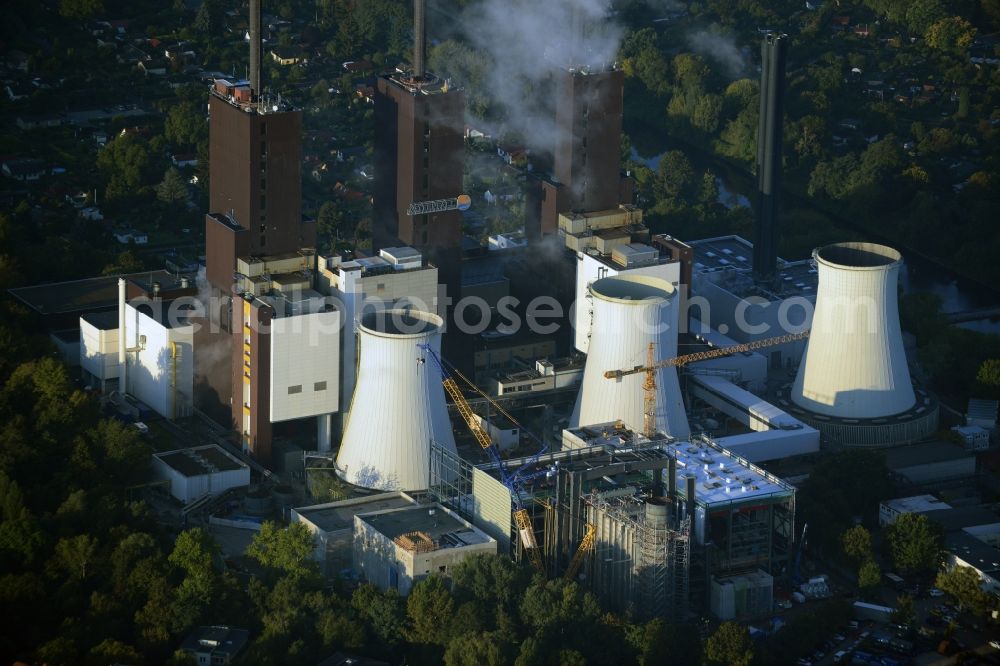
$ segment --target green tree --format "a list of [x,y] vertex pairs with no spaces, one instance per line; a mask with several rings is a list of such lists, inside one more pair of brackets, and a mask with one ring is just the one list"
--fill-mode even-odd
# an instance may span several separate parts
[[983,615],[995,604],[991,596],[982,589],[982,581],[978,573],[970,567],[958,566],[938,573],[935,584],[940,589],[954,598],[959,604],[960,609],[968,609],[977,615]]
[[940,534],[925,515],[909,513],[898,516],[893,524],[888,527],[886,534],[894,565],[899,572],[906,574],[935,570],[940,560],[941,544]]
[[340,238],[340,233],[344,223],[344,215],[342,210],[333,202],[327,201],[321,205],[317,215],[317,224],[319,232],[326,238],[331,240]]
[[859,586],[863,592],[869,592],[874,588],[878,586],[881,580],[881,571],[874,559],[867,559],[860,565],[858,573],[858,578]]
[[86,21],[104,10],[102,0],[59,0],[59,13],[62,17],[76,21]]
[[863,525],[857,525],[843,532],[841,539],[843,550],[846,556],[852,560],[864,562],[872,557],[872,553],[871,534]]
[[405,626],[405,619],[402,604],[397,592],[391,589],[383,592],[369,582],[357,588],[352,595],[351,606],[365,619],[375,635],[383,642],[389,645],[394,645],[399,642],[403,635]]
[[480,634],[463,635],[457,636],[449,642],[444,655],[444,662],[446,666],[501,666],[507,663],[500,645],[493,633],[478,633]]
[[187,200],[188,195],[186,185],[183,178],[178,170],[174,167],[170,167],[165,171],[163,180],[156,186],[156,191],[158,200],[169,205],[174,204],[180,204]]
[[207,122],[203,110],[203,105],[199,105],[193,102],[181,102],[171,107],[167,114],[164,125],[164,137],[173,145],[179,147],[195,147],[207,138]]
[[139,272],[145,269],[145,263],[131,250],[126,250],[118,254],[114,262],[105,266],[101,273],[104,275],[119,275]]
[[925,36],[928,46],[937,50],[960,54],[967,52],[975,39],[976,29],[966,20],[958,16],[953,16],[935,21],[927,30]]
[[224,9],[220,0],[203,0],[195,18],[193,27],[200,32],[211,34],[217,30],[221,22]]
[[447,645],[449,641],[449,633],[447,629],[451,621],[455,608],[454,601],[441,576],[432,575],[417,583],[413,588],[407,599],[407,614],[409,622],[409,638],[412,642]]
[[110,200],[122,199],[134,195],[148,183],[152,161],[146,144],[133,134],[129,133],[120,136],[111,141],[97,154],[97,167],[107,179],[106,198]]
[[34,560],[43,541],[43,535],[25,504],[22,492],[18,484],[7,476],[4,471],[0,469],[0,562],[10,559],[10,566],[15,562],[30,563]]
[[976,389],[983,397],[991,399],[1000,399],[1000,359],[986,359],[980,366],[976,375]]
[[932,24],[948,15],[948,9],[942,0],[911,0],[906,8],[905,20],[907,27],[912,34],[924,35]]
[[896,609],[893,614],[892,621],[901,625],[908,626],[912,625],[916,620],[916,612],[914,599],[912,596],[904,594],[897,597]]
[[255,534],[246,552],[248,556],[254,559],[264,566],[287,575],[299,576],[317,573],[317,564],[312,558],[315,547],[315,537],[303,523],[293,523],[284,529],[272,521],[266,521],[259,532]]
[[715,664],[731,666],[749,666],[754,656],[753,646],[746,626],[733,622],[724,622],[708,639],[705,644],[705,657],[710,664]]
[[681,151],[671,150],[664,154],[660,161],[657,180],[658,189],[662,196],[674,202],[679,202],[687,199],[695,179],[694,171],[689,160]]
[[85,533],[77,536],[61,539],[57,542],[55,549],[55,556],[61,568],[69,573],[71,577],[77,580],[85,579],[97,553],[97,539]]

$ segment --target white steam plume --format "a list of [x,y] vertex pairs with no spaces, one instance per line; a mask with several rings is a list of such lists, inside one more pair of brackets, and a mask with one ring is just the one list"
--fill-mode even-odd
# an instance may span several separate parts
[[695,32],[687,36],[687,44],[693,51],[714,61],[722,68],[724,74],[734,79],[739,78],[745,73],[746,66],[740,51],[732,37],[721,32],[717,26]]

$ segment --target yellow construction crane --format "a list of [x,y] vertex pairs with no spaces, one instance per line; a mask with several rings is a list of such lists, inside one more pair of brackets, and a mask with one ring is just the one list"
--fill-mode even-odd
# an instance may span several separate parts
[[564,579],[568,581],[575,578],[586,557],[593,548],[596,540],[596,526],[590,523],[586,523],[584,536],[573,558],[564,574]]
[[693,362],[725,356],[736,353],[751,351],[781,344],[789,343],[807,338],[809,334],[808,330],[802,332],[761,339],[741,344],[722,347],[660,360],[654,362],[654,343],[649,344],[646,364],[627,369],[608,370],[603,375],[608,379],[618,379],[640,373],[646,374],[642,387],[644,391],[644,415],[643,424],[645,437],[652,438],[655,434],[655,421],[656,385],[655,372],[660,369],[670,367],[680,367]]
[[[510,491],[515,507],[513,514],[514,521],[523,546],[529,557],[534,568],[544,576],[545,570],[529,511],[521,505],[518,484],[507,471],[492,440],[471,408],[451,372],[446,367],[443,360],[426,344],[424,348],[431,356],[441,373],[443,386],[453,401],[461,416],[481,447],[497,465],[503,483]],[[475,386],[455,368],[454,372],[470,385]],[[510,419],[506,412],[493,403]]]

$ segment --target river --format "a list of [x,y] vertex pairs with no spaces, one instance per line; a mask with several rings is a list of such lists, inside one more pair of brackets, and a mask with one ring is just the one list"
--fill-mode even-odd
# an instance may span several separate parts
[[[959,312],[997,305],[1000,301],[1000,292],[992,290],[983,285],[959,276],[952,271],[926,258],[915,255],[903,249],[904,265],[900,273],[900,283],[904,292],[927,292],[935,294],[941,299],[943,313]],[[725,164],[702,164],[696,159],[698,155],[685,151],[696,170],[710,167],[717,174],[716,181],[719,192],[719,202],[729,208],[740,206],[750,207],[753,193],[753,183],[748,174],[732,169],[727,169]],[[961,327],[986,333],[1000,334],[1000,318],[985,319],[961,323]],[[631,159],[644,164],[655,172],[658,168],[662,154],[644,159],[633,147]]]

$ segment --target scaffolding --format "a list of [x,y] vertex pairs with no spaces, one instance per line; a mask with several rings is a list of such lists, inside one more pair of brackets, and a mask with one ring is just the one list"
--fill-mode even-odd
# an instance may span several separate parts
[[677,623],[684,620],[688,611],[691,521],[689,516],[678,517],[674,503],[666,498],[649,498],[633,487],[607,493],[592,493],[582,499],[588,507],[588,516],[596,527],[596,552],[591,569],[592,589],[608,604],[621,612],[629,612],[642,619],[661,617]]

